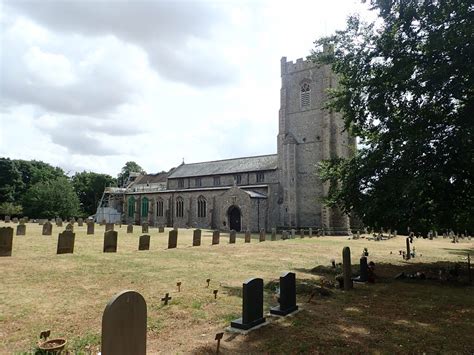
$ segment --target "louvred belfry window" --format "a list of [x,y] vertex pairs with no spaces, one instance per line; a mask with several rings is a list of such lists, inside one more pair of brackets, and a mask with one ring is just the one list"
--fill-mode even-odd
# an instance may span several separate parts
[[301,86],[301,105],[302,107],[306,107],[310,106],[310,97],[311,89],[309,84],[307,83],[303,83]]

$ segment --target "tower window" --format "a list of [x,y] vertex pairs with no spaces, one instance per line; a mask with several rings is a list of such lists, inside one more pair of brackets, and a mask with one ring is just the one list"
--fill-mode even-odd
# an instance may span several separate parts
[[310,95],[311,91],[310,86],[308,83],[303,83],[301,86],[301,93],[300,91],[301,97],[301,107],[306,107],[310,106]]
[[184,215],[184,202],[182,198],[180,197],[179,196],[176,200],[176,217],[182,218]]

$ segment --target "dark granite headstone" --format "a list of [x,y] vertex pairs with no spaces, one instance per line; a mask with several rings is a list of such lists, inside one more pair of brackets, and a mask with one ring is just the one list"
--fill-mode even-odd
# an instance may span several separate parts
[[87,235],[93,235],[94,233],[95,226],[94,222],[87,222]]
[[150,246],[150,235],[141,235],[139,239],[139,245],[138,250],[149,250]]
[[220,232],[218,230],[214,230],[216,231],[213,231],[212,238],[212,245],[216,245],[219,244],[220,240]]
[[368,278],[368,268],[367,257],[363,256],[360,259],[360,276],[358,280],[358,281],[363,282],[367,282]]
[[193,232],[193,246],[200,246],[201,244],[201,230],[199,229],[195,229]]
[[42,229],[42,235],[52,235],[52,224],[48,221],[44,223]]
[[343,275],[344,289],[345,291],[349,290],[353,288],[352,276],[351,261],[350,248],[348,247],[344,247],[343,250],[342,254],[343,260]]
[[12,254],[13,232],[13,228],[9,227],[0,227],[0,257],[7,256],[11,256]]
[[73,232],[74,230],[74,225],[72,223],[68,223],[65,228],[66,232],[67,231]]
[[266,239],[266,233],[264,229],[261,229],[259,235],[259,242],[264,242]]
[[75,233],[71,231],[66,230],[58,235],[57,252],[57,254],[61,254],[72,253],[74,252],[75,237]]
[[149,227],[148,223],[144,222],[143,224],[142,222],[142,233],[148,233],[149,231]]
[[159,234],[160,233],[164,233],[164,226],[162,225],[160,225],[158,229]]
[[271,241],[276,241],[276,228],[272,228],[271,231]]
[[272,314],[284,316],[297,310],[299,308],[296,304],[296,279],[295,274],[291,272],[287,272],[280,277],[280,285],[279,306],[271,308],[270,313]]
[[22,236],[26,235],[26,225],[24,224],[19,224],[16,229],[16,235],[18,236]]
[[105,226],[105,231],[114,231],[114,223],[106,223]]
[[236,232],[235,230],[231,230],[229,236],[229,243],[231,244],[235,244],[236,240]]
[[250,243],[251,241],[251,232],[248,230],[246,230],[245,233],[245,243]]
[[178,231],[174,229],[169,231],[168,248],[169,249],[178,247],[177,246]]
[[246,281],[243,285],[243,295],[242,318],[231,321],[231,327],[247,330],[265,322],[265,318],[263,316],[263,279],[259,278],[254,278]]
[[104,311],[102,319],[101,355],[127,355],[131,354],[138,355],[146,355],[147,329],[147,306],[143,296],[134,291],[123,291],[114,297],[107,305]]
[[114,254],[117,250],[117,246],[118,232],[111,230],[104,232],[104,239],[103,252],[114,252]]
[[127,233],[133,233],[133,224],[128,224],[127,227]]

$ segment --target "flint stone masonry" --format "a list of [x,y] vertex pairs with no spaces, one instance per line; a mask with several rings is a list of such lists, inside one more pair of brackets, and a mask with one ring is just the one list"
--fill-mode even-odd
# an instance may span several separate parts
[[0,227],[0,257],[9,256],[13,255],[12,254],[13,232],[13,228],[9,227]]

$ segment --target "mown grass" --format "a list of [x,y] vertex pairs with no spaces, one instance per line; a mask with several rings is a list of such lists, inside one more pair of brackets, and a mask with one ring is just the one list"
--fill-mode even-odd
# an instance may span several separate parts
[[[126,234],[126,225],[119,229],[118,253],[102,253],[104,227],[96,225],[95,236],[86,236],[86,227],[75,227],[76,243],[74,255],[56,255],[57,234],[64,228],[53,228],[53,236],[41,236],[41,226],[28,223],[26,237],[14,237],[13,257],[0,258],[0,353],[29,351],[35,348],[40,331],[50,328],[54,337],[67,337],[70,351],[94,351],[100,349],[101,316],[105,306],[112,296],[125,289],[137,290],[146,298],[148,311],[148,352],[213,352],[215,335],[241,313],[241,285],[250,277],[262,277],[266,284],[264,302],[266,311],[277,303],[273,285],[283,271],[296,271],[298,282],[298,301],[302,310],[294,316],[272,321],[269,325],[247,335],[226,334],[221,345],[222,352],[319,353],[403,353],[439,352],[468,353],[474,351],[471,334],[474,334],[474,305],[473,288],[458,284],[426,280],[394,281],[393,276],[401,271],[416,271],[440,267],[451,267],[456,262],[465,267],[465,254],[474,250],[474,244],[466,240],[454,245],[446,239],[414,241],[419,257],[406,262],[397,253],[406,245],[403,237],[381,242],[333,237],[309,238],[259,243],[257,234],[249,245],[240,237],[235,245],[228,244],[228,235],[222,233],[220,245],[211,246],[211,232],[203,231],[202,247],[192,247],[192,230],[179,230],[178,249],[166,250],[168,233],[158,233],[157,229],[150,229],[151,251],[138,251],[139,228],[135,226],[133,234]],[[317,295],[307,304],[310,294],[323,279],[334,281],[332,269],[327,273],[312,270],[318,265],[329,266],[332,258],[341,263],[341,251],[344,246],[351,246],[354,264],[365,246],[369,249],[369,259],[376,263],[379,282],[372,285],[357,285],[352,292],[329,289],[330,296]],[[161,299],[167,291],[172,298],[168,306],[163,306]],[[180,293],[177,289],[177,281],[182,282]],[[218,288],[217,300],[211,292]],[[208,288],[206,281],[209,277],[211,282]]]

